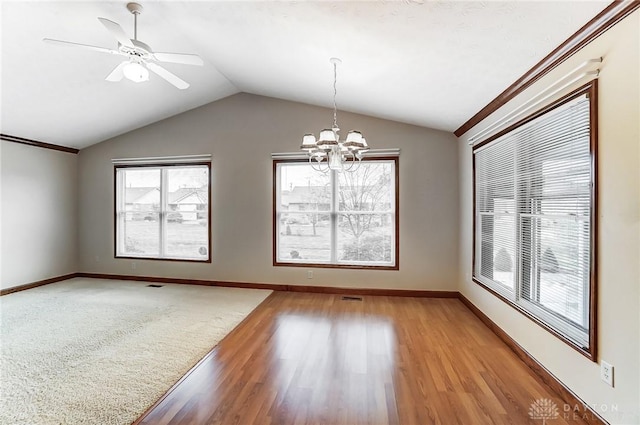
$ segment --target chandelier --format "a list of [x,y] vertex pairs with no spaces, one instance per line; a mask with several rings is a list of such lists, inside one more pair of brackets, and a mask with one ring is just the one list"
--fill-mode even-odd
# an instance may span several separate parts
[[336,85],[337,77],[337,65],[342,61],[337,58],[331,58],[329,62],[333,64],[334,78],[333,87],[334,91],[333,96],[333,123],[332,128],[322,130],[319,135],[318,139],[312,134],[304,134],[302,141],[301,150],[307,153],[310,165],[317,171],[326,172],[333,170],[340,172],[345,171],[353,172],[358,168],[363,155],[369,148],[366,141],[361,132],[353,130],[349,131],[345,140],[340,140],[339,132],[340,130],[337,123]]

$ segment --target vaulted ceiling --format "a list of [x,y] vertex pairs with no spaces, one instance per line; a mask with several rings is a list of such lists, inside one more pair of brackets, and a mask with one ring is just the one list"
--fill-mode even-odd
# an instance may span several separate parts
[[485,1],[270,1],[153,1],[143,2],[144,10],[138,20],[138,38],[157,51],[199,54],[204,60],[204,67],[170,64],[162,65],[191,84],[187,90],[179,90],[152,73],[148,82],[135,83],[125,79],[116,83],[104,80],[123,57],[91,51],[44,44],[42,38],[52,38],[116,49],[118,44],[96,17],[103,17],[119,23],[133,39],[133,17],[122,2],[2,1],[1,133],[79,148],[86,147],[112,137],[233,94],[245,92],[328,107],[332,106],[333,70],[328,58],[336,56],[343,60],[338,69],[338,109],[449,131],[456,129],[536,63],[608,5],[609,1]]

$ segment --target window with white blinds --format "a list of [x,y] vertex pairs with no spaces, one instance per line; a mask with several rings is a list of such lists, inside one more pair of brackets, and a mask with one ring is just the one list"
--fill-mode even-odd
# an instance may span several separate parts
[[591,358],[595,357],[594,325],[595,303],[593,299],[594,242],[595,142],[595,81],[531,117],[506,133],[484,143],[474,150],[475,184],[475,239],[473,272],[475,280],[495,292]]

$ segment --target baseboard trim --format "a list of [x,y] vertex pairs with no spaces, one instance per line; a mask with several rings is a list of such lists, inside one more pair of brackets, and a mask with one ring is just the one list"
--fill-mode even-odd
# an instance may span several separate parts
[[267,283],[232,282],[226,281],[174,278],[112,274],[105,274],[80,272],[76,274],[79,277],[102,279],[124,280],[141,281],[159,283],[167,283],[188,284],[208,286],[229,287],[256,289],[264,289],[276,291],[318,293],[329,294],[352,295],[415,297],[446,298],[458,298],[459,294],[457,291],[438,291],[362,288],[330,287],[277,284]]
[[56,282],[67,280],[72,278],[77,277],[77,273],[72,273],[63,275],[30,283],[17,286],[0,290],[0,296],[2,296],[17,292],[34,288]]
[[580,415],[582,420],[588,424],[593,425],[609,425],[609,423],[583,401],[540,363],[501,328],[468,299],[462,293],[458,293],[459,300],[486,325],[491,330],[526,364],[544,383],[554,391],[568,404],[572,406],[580,406],[582,410]]
[[287,291],[292,292],[301,292],[329,294],[350,295],[375,296],[415,297],[428,298],[458,298],[458,291],[420,290],[396,289],[361,288],[333,287],[313,286],[291,285],[287,285]]

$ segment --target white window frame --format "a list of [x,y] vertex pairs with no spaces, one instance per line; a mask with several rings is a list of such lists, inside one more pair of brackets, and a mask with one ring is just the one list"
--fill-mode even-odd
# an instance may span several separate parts
[[[481,143],[474,146],[473,154],[474,168],[474,224],[473,259],[472,269],[474,281],[499,297],[567,343],[579,352],[596,362],[596,286],[595,272],[596,246],[595,238],[597,233],[596,218],[596,155],[597,133],[597,79],[568,95]],[[585,95],[589,105],[589,131],[590,173],[591,177],[590,188],[590,201],[588,218],[576,217],[577,221],[588,220],[589,226],[589,267],[586,273],[584,292],[586,296],[584,303],[582,320],[589,325],[586,329],[566,318],[537,303],[528,300],[525,295],[522,275],[524,254],[522,253],[524,241],[522,217],[539,218],[542,214],[528,214],[516,208],[514,228],[515,249],[514,268],[514,290],[481,274],[482,260],[482,229],[480,217],[488,215],[495,216],[499,214],[495,212],[490,213],[477,211],[477,181],[476,154],[489,146],[507,141],[511,135],[535,125],[538,119],[555,110],[577,101]],[[517,182],[514,181],[516,207],[522,201],[519,197]],[[567,219],[564,215],[553,219]],[[533,238],[528,244],[534,244]],[[541,285],[536,280],[535,285]]]
[[[399,198],[398,194],[399,184],[399,175],[398,168],[400,159],[396,156],[382,157],[366,158],[362,160],[363,166],[368,162],[383,162],[393,165],[393,171],[394,181],[391,185],[391,208],[387,211],[339,211],[339,192],[338,181],[339,173],[335,171],[328,171],[330,178],[331,196],[330,209],[326,211],[314,211],[320,214],[326,214],[330,216],[330,261],[311,261],[307,260],[295,261],[280,259],[279,252],[281,217],[284,212],[280,210],[281,201],[280,182],[280,170],[282,165],[293,164],[306,164],[310,167],[307,160],[274,160],[274,198],[273,213],[274,217],[273,230],[273,266],[313,267],[392,270],[399,270],[399,223],[398,218]],[[388,214],[391,218],[391,261],[387,262],[353,261],[339,261],[338,256],[338,217],[345,214],[358,214],[362,215],[373,214]],[[297,213],[285,212],[289,215]]]
[[[161,159],[154,157],[155,163],[146,163],[144,159],[124,160],[114,160],[114,180],[115,184],[114,191],[114,215],[115,221],[114,226],[115,238],[114,236],[114,258],[178,261],[206,263],[211,263],[211,161],[200,161],[187,157],[178,157],[182,159],[186,158],[186,162],[172,163],[172,158]],[[197,214],[204,214],[207,219],[207,253],[205,257],[180,256],[166,252],[166,233],[167,215],[175,211],[170,210],[168,202],[168,170],[179,168],[197,168],[207,168],[208,178],[208,204],[204,210],[198,210]],[[149,213],[158,214],[159,238],[159,252],[155,254],[141,254],[126,252],[124,248],[126,240],[124,233],[126,212],[125,196],[123,196],[124,180],[120,171],[135,170],[160,170],[160,211],[136,211],[136,213]]]

